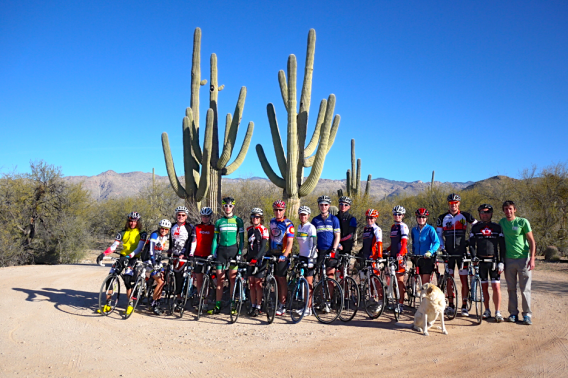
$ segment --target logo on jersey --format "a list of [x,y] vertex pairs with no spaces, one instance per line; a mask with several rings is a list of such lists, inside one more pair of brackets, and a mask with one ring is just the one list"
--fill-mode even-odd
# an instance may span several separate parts
[[492,234],[492,233],[491,229],[487,228],[483,229],[482,228],[481,232],[483,235],[487,237],[487,236],[491,236]]

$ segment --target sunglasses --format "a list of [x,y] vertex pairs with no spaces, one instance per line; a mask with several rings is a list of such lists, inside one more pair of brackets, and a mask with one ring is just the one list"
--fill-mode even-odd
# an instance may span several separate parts
[[275,208],[272,210],[276,212],[277,211],[285,211],[285,209],[279,209]]
[[230,204],[223,204],[224,207],[228,207],[231,208],[235,206],[231,204]]
[[393,216],[401,216],[404,214],[400,213],[394,213]]
[[326,203],[320,203],[319,206],[330,206],[330,204]]
[[350,206],[350,204],[346,203],[339,203],[339,206]]
[[377,218],[371,217],[366,217],[367,220],[371,219],[375,219]]
[[254,219],[259,219],[262,217],[260,216],[256,215],[258,216],[252,216],[249,218]]
[[450,201],[449,204],[452,205],[458,204],[461,202],[459,201]]
[[418,216],[416,218],[421,219],[425,219],[428,217],[424,216]]
[[177,214],[177,217],[187,217],[187,214],[182,214],[184,213],[180,214]]
[[163,230],[169,231],[169,228],[160,228],[161,232]]

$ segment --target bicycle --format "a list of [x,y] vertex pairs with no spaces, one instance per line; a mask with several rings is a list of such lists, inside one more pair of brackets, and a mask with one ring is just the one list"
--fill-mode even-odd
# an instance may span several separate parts
[[496,262],[492,259],[481,259],[477,260],[475,264],[473,264],[473,259],[464,259],[462,263],[462,270],[463,268],[463,263],[468,262],[472,262],[472,264],[469,264],[468,273],[471,278],[470,287],[467,300],[468,302],[468,309],[469,311],[475,302],[475,306],[476,320],[477,324],[482,324],[482,315],[484,298],[481,283],[481,279],[479,273],[479,262],[492,262],[493,266],[492,270],[496,270],[495,269]]
[[[455,281],[452,275],[450,275],[448,263],[450,258],[455,257],[462,257],[462,255],[437,254],[443,260],[445,268],[444,269],[444,273],[438,281],[438,286],[444,294],[446,301],[446,309],[444,314],[448,320],[453,320],[456,316],[457,310],[455,307],[458,302],[458,293]],[[453,308],[449,305],[454,305]]]
[[386,286],[387,290],[386,302],[387,308],[393,308],[394,316],[397,323],[400,317],[400,308],[399,310],[400,294],[396,273],[398,266],[398,262],[396,258],[390,256],[385,259],[378,259],[377,262],[385,262],[383,269],[387,284]]
[[305,262],[299,261],[300,256],[294,255],[291,260],[298,260],[294,265],[291,278],[288,285],[293,287],[288,297],[289,299],[289,309],[293,323],[297,323],[301,321],[306,314],[308,310],[310,295],[308,280],[303,276],[308,266]]
[[136,271],[137,278],[131,292],[130,296],[127,301],[132,304],[133,310],[129,313],[125,311],[124,318],[126,320],[133,314],[140,299],[146,295],[147,288],[146,283],[146,270],[147,266],[139,260],[137,260],[132,270]]
[[412,262],[412,267],[407,270],[407,277],[405,281],[406,291],[406,300],[409,307],[418,307],[417,301],[420,297],[420,289],[422,285],[422,281],[420,273],[420,270],[417,265],[419,260],[425,257],[418,255],[414,255],[409,254],[407,255]]
[[193,284],[194,280],[192,272],[193,270],[193,262],[185,263],[188,260],[179,259],[180,262],[184,262],[183,273],[184,281],[183,279],[181,294],[181,301],[182,302],[178,303],[179,307],[179,318],[182,318],[185,310],[188,298],[192,298],[194,293],[193,288]]
[[278,261],[278,257],[272,256],[265,256],[263,259],[268,261],[267,271],[263,289],[263,308],[266,315],[268,324],[271,324],[274,320],[278,305],[278,287],[277,282],[275,276],[274,278],[275,265]]
[[360,292],[359,287],[356,282],[351,276],[348,268],[352,259],[356,259],[355,256],[344,254],[339,254],[339,263],[340,269],[337,270],[340,279],[339,284],[343,291],[344,296],[343,299],[343,307],[338,318],[344,322],[348,322],[353,319],[357,312],[360,302]]
[[246,280],[243,276],[247,269],[250,264],[246,262],[242,262],[235,260],[231,260],[230,262],[232,266],[237,266],[237,275],[235,281],[231,298],[230,319],[231,324],[235,323],[239,318],[243,303],[247,300],[246,291]]
[[385,285],[383,279],[374,272],[378,270],[373,265],[379,263],[383,263],[387,260],[383,259],[375,260],[356,257],[362,266],[359,270],[359,274],[356,276],[359,280],[359,289],[364,310],[371,319],[376,319],[381,315],[384,309],[385,295]]
[[120,294],[120,278],[121,273],[127,264],[127,260],[119,259],[115,259],[111,268],[109,275],[104,279],[100,289],[99,298],[98,311],[102,316],[107,316],[114,311],[119,300]]
[[[173,257],[168,258],[168,263],[165,268],[164,277],[164,282],[163,292],[164,300],[166,308],[166,313],[169,315],[173,315],[174,311],[176,296],[176,284],[175,275],[173,267]],[[185,261],[187,260],[180,259],[180,261]]]
[[209,303],[215,303],[216,287],[214,282],[215,274],[212,270],[212,266],[218,262],[207,259],[195,257],[195,264],[203,266],[202,273],[203,271],[203,279],[202,286],[199,293],[199,300],[197,312],[196,320],[199,320],[202,314],[206,312]]
[[344,295],[340,285],[335,279],[327,277],[326,273],[325,260],[329,259],[330,255],[328,254],[316,270],[319,270],[319,281],[314,284],[312,303],[312,309],[315,316],[321,323],[328,324],[336,320],[340,315],[344,305],[343,303]]

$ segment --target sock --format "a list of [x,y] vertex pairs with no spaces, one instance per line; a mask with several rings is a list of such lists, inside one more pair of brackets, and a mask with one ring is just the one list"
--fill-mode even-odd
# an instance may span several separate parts
[[216,303],[215,307],[217,308],[221,308],[221,306],[222,302],[220,301],[216,301]]

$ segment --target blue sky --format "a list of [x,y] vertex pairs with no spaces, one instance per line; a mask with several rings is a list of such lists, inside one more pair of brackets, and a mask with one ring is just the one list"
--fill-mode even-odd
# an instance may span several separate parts
[[[216,52],[219,62],[219,83],[226,86],[219,96],[220,119],[234,108],[241,85],[248,91],[237,147],[241,144],[249,120],[256,122],[253,140],[244,164],[231,177],[264,176],[254,146],[262,143],[275,170],[276,166],[265,107],[273,102],[284,136],[286,119],[277,79],[278,70],[285,69],[288,55],[294,52],[299,62],[299,83],[302,76],[308,30],[314,27],[317,35],[309,135],[313,129],[319,102],[333,92],[337,98],[336,112],[342,119],[337,138],[326,161],[322,178],[342,179],[350,165],[350,139],[356,138],[357,156],[363,160],[363,175],[406,181],[429,180],[433,168],[439,181],[475,181],[499,174],[517,177],[521,169],[567,161],[568,71],[568,1],[509,1],[491,2],[377,1],[352,4],[343,1],[217,2],[71,1],[0,1],[0,123],[3,139],[0,155],[1,171],[27,171],[31,160],[42,159],[61,168],[65,175],[95,175],[110,169],[119,172],[143,171],[166,175],[160,136],[163,131],[168,132],[178,172],[182,172],[181,120],[189,103],[192,42],[194,27],[202,28],[202,77],[209,80],[209,55]],[[208,100],[207,85],[201,92],[202,132]]]

